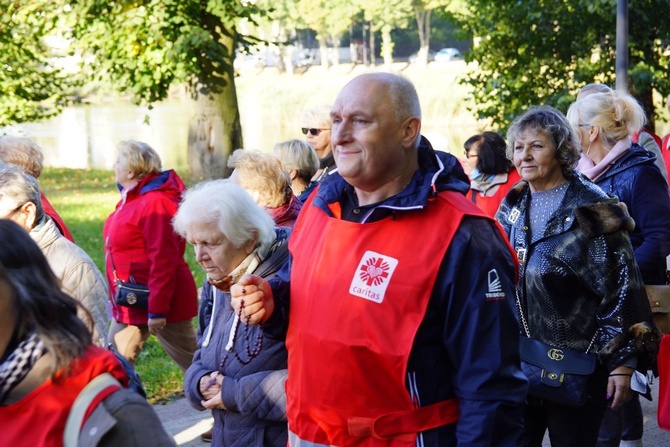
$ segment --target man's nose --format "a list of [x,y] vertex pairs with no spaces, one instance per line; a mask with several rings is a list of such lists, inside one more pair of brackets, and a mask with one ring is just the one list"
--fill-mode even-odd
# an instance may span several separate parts
[[350,135],[350,129],[349,125],[345,122],[344,122],[332,127],[331,132],[331,148],[341,144],[347,140]]

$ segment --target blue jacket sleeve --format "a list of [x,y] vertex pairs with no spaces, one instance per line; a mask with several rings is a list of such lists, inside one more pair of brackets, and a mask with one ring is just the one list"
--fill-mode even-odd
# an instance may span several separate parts
[[[527,381],[520,368],[519,345],[519,328],[515,308],[515,293],[516,267],[506,241],[492,221],[470,217],[463,220],[442,262],[426,316],[417,336],[410,361],[410,368],[416,367],[416,385],[423,405],[455,396],[459,399],[460,419],[456,424],[423,434],[425,445],[444,445],[440,441],[455,436],[459,446],[513,446],[522,429],[522,413],[528,386]],[[430,340],[438,333],[442,334],[442,346],[431,344]]]
[[288,320],[290,300],[290,278],[292,262],[292,257],[290,254],[288,260],[284,265],[277,273],[276,276],[269,280],[273,293],[273,297],[275,305],[275,309],[272,315],[263,325],[263,330],[268,336],[278,340],[284,340],[288,329]]
[[193,361],[185,373],[184,380],[184,391],[189,402],[192,407],[200,411],[206,410],[205,409],[200,402],[204,399],[199,390],[200,379],[204,376],[210,374],[212,370],[204,368],[201,359],[201,351],[199,348],[194,355]]
[[668,194],[668,186],[656,166],[641,166],[639,171],[632,180],[630,196],[629,211],[641,233],[642,240],[639,245],[631,238],[633,244],[637,246],[635,250],[635,258],[646,284],[664,284],[665,257],[670,253],[670,198]]
[[235,379],[227,376],[223,379],[221,396],[225,408],[229,411],[253,416],[262,420],[286,421],[286,399],[284,388],[287,373],[287,369],[263,371],[245,376],[239,379]]

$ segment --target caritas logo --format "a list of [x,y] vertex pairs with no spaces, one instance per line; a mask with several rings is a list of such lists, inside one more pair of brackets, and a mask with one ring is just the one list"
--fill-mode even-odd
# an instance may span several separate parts
[[363,256],[355,272],[349,291],[350,294],[378,303],[383,301],[385,293],[394,271],[398,264],[398,260],[372,251],[367,251]]

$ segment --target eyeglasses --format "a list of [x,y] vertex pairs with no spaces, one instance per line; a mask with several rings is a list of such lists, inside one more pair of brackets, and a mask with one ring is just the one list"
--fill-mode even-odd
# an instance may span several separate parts
[[473,158],[478,157],[478,153],[471,153],[467,151],[464,151],[465,157],[468,158]]
[[330,129],[330,128],[301,128],[303,135],[307,135],[308,131],[312,136],[316,136],[319,135],[321,131],[331,130]]

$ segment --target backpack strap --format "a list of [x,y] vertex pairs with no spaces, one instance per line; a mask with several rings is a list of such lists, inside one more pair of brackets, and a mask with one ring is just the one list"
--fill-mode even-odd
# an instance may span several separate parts
[[69,413],[64,432],[63,439],[63,447],[77,447],[80,431],[89,406],[95,401],[97,397],[110,387],[122,388],[121,384],[110,373],[103,373],[93,379],[84,387],[75,400]]

